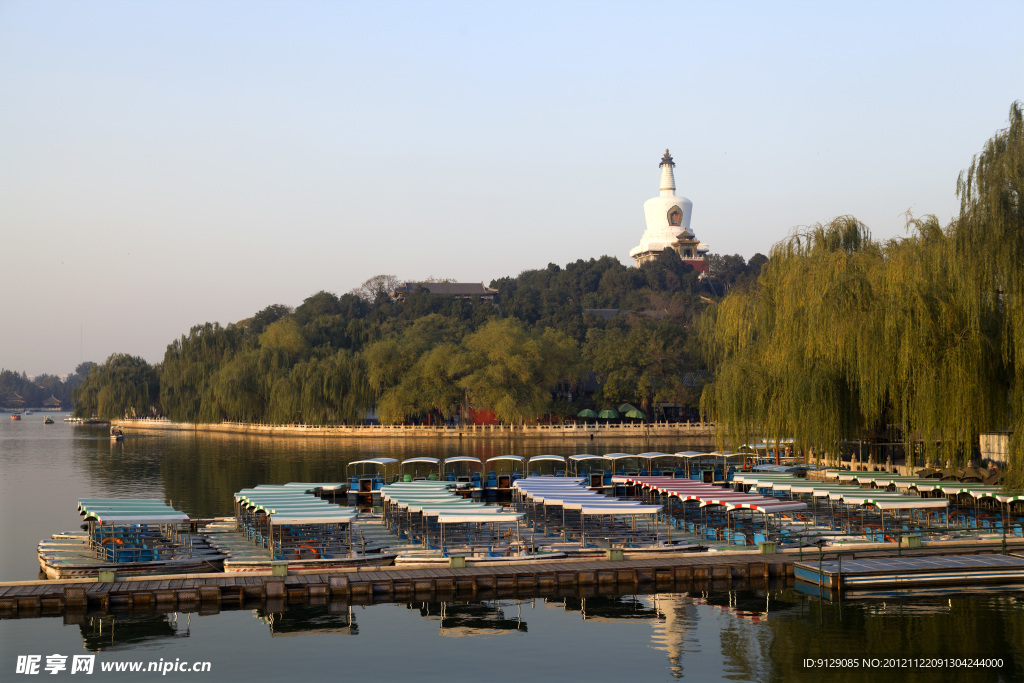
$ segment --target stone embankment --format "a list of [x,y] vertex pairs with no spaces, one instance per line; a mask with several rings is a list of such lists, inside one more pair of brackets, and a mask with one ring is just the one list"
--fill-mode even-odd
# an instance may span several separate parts
[[605,439],[625,440],[668,437],[698,439],[706,443],[714,439],[714,425],[706,423],[669,422],[606,424],[469,425],[457,426],[391,425],[326,426],[310,425],[276,425],[230,422],[207,424],[176,423],[165,419],[129,419],[116,422],[126,429],[148,431],[189,431],[215,433],[279,436],[366,438],[486,438]]

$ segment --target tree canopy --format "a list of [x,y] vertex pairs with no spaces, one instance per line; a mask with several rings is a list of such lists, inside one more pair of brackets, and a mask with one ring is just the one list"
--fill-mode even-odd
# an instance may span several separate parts
[[893,423],[899,427],[910,454],[915,444],[929,461],[962,463],[973,455],[980,432],[1014,428],[1011,444],[1013,479],[1022,482],[1021,444],[1024,408],[1024,224],[1021,203],[1024,180],[1024,133],[1019,102],[1010,110],[1010,126],[993,137],[956,183],[962,206],[958,217],[945,227],[933,216],[907,218],[908,237],[877,243],[864,225],[849,215],[796,232],[776,246],[753,286],[732,291],[701,320],[700,339],[707,362],[717,370],[715,380],[703,391],[702,410],[719,424],[728,426],[721,436],[737,443],[760,437],[790,436],[815,451],[835,453],[840,443]]

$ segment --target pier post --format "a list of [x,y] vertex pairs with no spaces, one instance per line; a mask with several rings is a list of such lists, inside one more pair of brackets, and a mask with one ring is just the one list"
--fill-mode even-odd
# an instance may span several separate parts
[[329,589],[332,596],[339,596],[347,598],[351,595],[348,577],[344,576],[334,576],[329,579]]
[[63,590],[64,603],[68,609],[83,610],[87,608],[87,598],[84,588],[68,587]]

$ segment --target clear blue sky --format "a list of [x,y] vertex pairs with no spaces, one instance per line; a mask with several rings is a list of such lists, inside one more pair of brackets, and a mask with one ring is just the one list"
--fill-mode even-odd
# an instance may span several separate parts
[[167,343],[203,321],[234,322],[276,302],[294,306],[321,288],[341,294],[380,272],[411,280],[434,276],[475,282],[608,254],[625,261],[643,232],[642,202],[658,192],[658,160],[666,147],[675,155],[678,192],[694,201],[692,228],[716,252],[753,256],[799,227],[853,213],[883,239],[904,234],[904,212],[935,213],[944,223],[956,213],[955,178],[1006,119],[1011,102],[1024,97],[1024,2],[965,3],[343,2],[0,0],[0,248],[6,292],[0,299],[0,367],[30,372],[69,372],[82,359],[100,362],[116,351],[160,361]]

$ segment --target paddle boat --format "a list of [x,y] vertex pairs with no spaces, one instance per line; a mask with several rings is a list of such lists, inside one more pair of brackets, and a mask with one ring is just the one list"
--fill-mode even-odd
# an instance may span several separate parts
[[122,441],[124,437],[123,430],[119,426],[115,425],[111,425],[110,430],[110,439],[113,441]]
[[22,419],[20,414],[18,413],[12,413],[10,416],[10,420],[15,421],[19,421]]
[[388,467],[399,462],[396,458],[380,457],[353,461],[347,465],[347,469],[357,467],[361,469],[360,474],[353,474],[349,476],[349,482],[348,495],[351,499],[361,497],[379,497],[381,489],[387,481]]
[[235,519],[208,525],[204,531],[211,545],[225,554],[224,569],[225,573],[272,571],[279,566],[292,570],[318,570],[360,566],[386,566],[394,563],[395,554],[383,552],[381,547],[366,544],[365,539],[354,530],[354,523],[358,513],[354,508],[338,506],[317,495],[344,488],[345,483],[316,483],[296,482],[283,485],[262,485],[237,492],[234,497]]
[[[583,477],[588,483],[588,488],[598,491],[602,491],[606,485],[610,486],[611,482],[611,471],[606,472],[602,469],[591,467],[591,464],[605,461],[604,456],[589,454],[576,454],[569,457],[570,476],[574,476]],[[605,480],[606,476],[608,480],[606,484]]]
[[43,422],[45,425],[54,424],[54,420],[49,416],[45,416]]
[[38,544],[39,566],[48,579],[77,579],[98,577],[101,571],[116,572],[117,576],[138,576],[221,571],[225,555],[211,549],[204,538],[190,531],[190,521],[187,515],[166,505],[160,499],[134,499],[91,498],[78,500],[78,509],[86,525],[86,530],[57,534]]
[[[467,486],[458,487],[459,494],[465,497],[480,498],[483,492],[483,484],[482,477],[483,463],[481,459],[471,456],[455,456],[444,460],[442,467],[442,480],[449,482],[456,482]],[[478,468],[475,472],[471,470],[474,465]],[[451,465],[451,471],[448,470]]]
[[[437,480],[443,472],[440,459],[423,456],[405,459],[400,465],[401,473],[400,480],[406,482],[425,480]],[[412,466],[412,472],[406,470],[406,466]],[[417,467],[417,465],[424,465],[424,468]],[[423,470],[427,473],[422,474]]]
[[[509,499],[511,495],[513,483],[517,480],[523,478],[525,470],[525,457],[511,454],[491,457],[486,462],[486,475],[484,483],[485,491],[489,500],[500,498]],[[508,464],[508,473],[504,472],[503,464]]]
[[522,515],[507,510],[466,499],[457,493],[460,487],[467,488],[467,482],[431,481],[415,481],[388,485],[382,492],[383,518],[385,525],[401,538],[419,545],[419,550],[408,549],[400,554],[397,563],[445,562],[450,555],[464,557],[468,563],[495,558],[519,557],[523,546],[519,526]]

